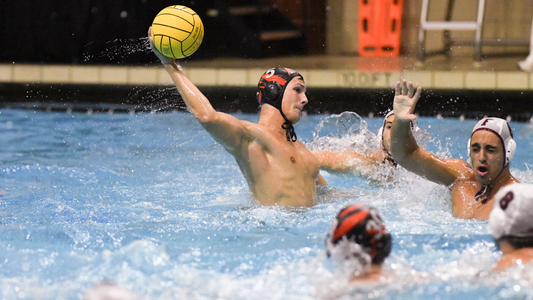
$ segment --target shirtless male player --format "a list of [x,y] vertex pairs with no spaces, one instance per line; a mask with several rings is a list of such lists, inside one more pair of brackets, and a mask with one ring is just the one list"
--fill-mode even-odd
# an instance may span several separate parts
[[450,188],[452,199],[452,211],[455,217],[467,219],[471,218],[488,219],[493,206],[494,195],[504,186],[519,182],[511,174],[509,170],[511,160],[516,150],[516,146],[511,129],[505,120],[493,117],[485,118],[479,121],[474,128],[468,144],[468,150],[472,166],[465,161],[457,159],[441,159],[418,146],[410,130],[410,121],[415,119],[414,110],[421,93],[421,88],[416,89],[416,94],[412,83],[398,82],[395,87],[394,110],[395,118],[392,125],[391,138],[391,148],[392,156],[397,163],[406,169],[437,183],[445,185]]
[[181,72],[181,68],[174,60],[163,55],[152,46],[151,49],[160,60],[171,77],[188,108],[212,137],[226,149],[235,159],[248,184],[251,191],[260,204],[268,206],[276,205],[289,206],[312,206],[317,204],[316,184],[327,185],[326,181],[319,175],[318,162],[312,153],[297,139],[293,126],[300,120],[304,107],[308,102],[306,95],[306,86],[302,76],[296,71],[286,68],[272,68],[265,72],[259,80],[257,98],[261,106],[259,122],[254,123],[238,119],[228,114],[215,111],[209,101],[191,81]]

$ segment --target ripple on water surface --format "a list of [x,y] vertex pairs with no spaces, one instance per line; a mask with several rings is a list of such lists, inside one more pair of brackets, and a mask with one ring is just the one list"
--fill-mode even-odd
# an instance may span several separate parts
[[[319,298],[370,299],[505,299],[530,298],[533,294],[531,269],[520,265],[503,273],[490,273],[490,267],[501,257],[488,233],[487,221],[455,219],[451,214],[450,195],[446,188],[429,182],[404,170],[398,170],[383,176],[375,176],[375,171],[355,176],[322,173],[331,186],[319,192],[319,205],[309,208],[262,207],[253,202],[245,181],[232,157],[206,133],[189,113],[119,115],[97,114],[88,115],[2,110],[0,115],[0,225],[3,231],[0,240],[0,299],[78,299],[95,284],[102,281],[113,281],[133,292],[140,299],[315,299]],[[384,267],[396,275],[393,281],[380,285],[354,287],[347,284],[345,277],[325,255],[324,240],[336,213],[345,206],[359,201],[375,206],[382,214],[393,239],[393,250]],[[382,123],[381,119],[362,119],[354,115],[338,124],[324,116],[304,116],[296,128],[300,139],[310,147],[357,147],[370,150],[376,148],[377,132]],[[475,122],[446,119],[419,118],[419,127],[431,134],[426,147],[442,157],[460,157],[466,155],[464,145]],[[533,175],[528,166],[533,154],[521,145],[531,145],[531,125],[511,123],[519,147],[510,169],[522,182],[533,182]],[[255,121],[256,116],[237,116]]]

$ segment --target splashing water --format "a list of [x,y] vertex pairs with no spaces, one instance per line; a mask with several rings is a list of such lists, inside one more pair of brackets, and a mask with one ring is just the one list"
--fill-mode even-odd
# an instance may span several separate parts
[[[186,110],[186,106],[176,88],[173,84],[172,86],[163,88],[156,90],[149,86],[137,86],[133,87],[133,91],[127,97],[126,102],[134,102],[133,109],[137,110],[154,112],[180,110]],[[149,42],[148,37],[142,37],[131,39],[116,39],[112,41],[108,41],[102,51],[97,54],[84,53],[84,62],[94,63],[106,59],[113,62],[113,64],[120,64],[127,60],[131,60],[132,56],[139,54],[144,54],[148,57],[151,57],[154,63],[160,62],[153,53],[149,46]],[[90,43],[87,47],[95,46]]]
[[[313,135],[313,141],[306,144],[307,148],[313,151],[332,151],[336,152],[351,151],[368,156],[378,152],[382,151],[382,135],[383,125],[373,132],[368,129],[368,125],[356,112],[344,112],[337,115],[332,115],[325,118],[316,126]],[[361,176],[378,185],[395,184],[405,176],[403,171],[386,164],[380,162],[377,164],[370,164],[365,161],[365,158],[356,157],[346,159],[345,164],[352,167],[351,175]],[[427,131],[423,130],[417,126],[412,129],[416,142],[422,147],[426,149],[429,143],[438,144],[440,151],[436,154],[444,159],[447,153],[443,153],[438,140],[431,139]]]
[[[123,61],[122,60],[134,54],[141,53],[150,53],[149,42],[148,37],[140,37],[142,38],[120,39],[116,39],[111,41],[107,41],[101,52],[97,54],[84,53],[84,62],[93,62],[104,58],[119,64]],[[93,43],[89,43],[86,47],[90,47],[94,46]]]
[[[489,271],[500,256],[488,232],[486,221],[454,219],[450,209],[450,195],[446,188],[404,171],[393,185],[375,185],[360,177],[324,174],[327,180],[339,193],[323,195],[326,200],[311,208],[262,207],[253,203],[245,181],[232,157],[206,133],[191,114],[181,112],[152,114],[68,114],[21,110],[0,110],[0,227],[0,299],[80,299],[94,286],[102,282],[113,282],[135,294],[138,299],[388,299],[503,299],[532,298],[533,292],[531,267],[525,265],[498,274]],[[341,208],[356,202],[372,205],[380,211],[393,240],[392,251],[383,268],[392,274],[390,281],[368,286],[349,286],[346,277],[324,253],[324,240],[335,215]],[[451,158],[466,154],[464,145],[476,121],[420,118],[418,125],[444,144],[428,143],[428,150],[448,152]],[[531,124],[511,123],[519,147],[511,166],[512,173],[522,182],[533,182],[533,173],[528,166],[533,154],[529,150],[533,143]],[[327,116],[305,116],[296,126],[300,139],[309,144],[315,141],[313,134]],[[351,121],[339,130],[338,137],[352,143],[363,130],[357,131]],[[380,119],[362,119],[358,126],[372,134],[383,124]],[[242,119],[257,121],[257,115],[236,115]],[[320,139],[326,131],[325,124],[318,134]]]
[[379,143],[377,137],[368,130],[367,123],[357,114],[353,112],[344,112],[337,115],[332,115],[320,121],[313,133],[313,141],[305,145],[312,151],[328,150],[331,151],[342,151],[350,149],[355,149],[363,153],[367,153],[371,151],[377,151],[379,148]]
[[141,87],[137,86],[134,91],[128,95],[128,99],[134,99],[139,103],[135,105],[135,108],[142,111],[163,112],[177,110],[185,111],[187,108],[180,94],[175,86],[162,88],[154,90],[148,87]]

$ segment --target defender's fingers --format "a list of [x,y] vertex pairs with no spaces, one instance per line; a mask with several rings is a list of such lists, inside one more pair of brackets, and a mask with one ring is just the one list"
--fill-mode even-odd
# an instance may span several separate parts
[[414,87],[412,82],[409,82],[408,85],[408,92],[407,96],[410,98],[412,98],[414,94]]
[[401,94],[400,85],[400,81],[397,81],[396,85],[395,86],[395,96],[399,96]]
[[420,97],[422,90],[423,89],[419,86],[416,91],[415,95],[411,98],[413,98],[413,107],[415,107]]
[[402,85],[402,95],[406,95],[407,93],[407,81],[405,80],[403,80]]

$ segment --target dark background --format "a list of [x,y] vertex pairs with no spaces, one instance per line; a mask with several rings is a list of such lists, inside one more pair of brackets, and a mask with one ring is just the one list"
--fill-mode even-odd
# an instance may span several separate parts
[[[0,50],[0,62],[33,63],[92,64],[144,64],[151,61],[152,57],[148,57],[139,49],[142,45],[141,37],[146,37],[148,28],[159,11],[169,5],[185,5],[193,9],[201,18],[206,30],[203,44],[191,59],[201,59],[227,56],[247,58],[282,55],[294,55],[323,52],[325,37],[325,0],[201,0],[195,1],[165,0],[0,0],[0,39],[2,43]],[[283,30],[296,28],[301,34],[296,38],[267,44],[259,39],[260,32],[268,30]],[[241,16],[233,16],[228,10],[237,6],[274,6],[279,9],[261,15]],[[312,31],[313,39],[306,38]]]
[[[115,56],[107,55],[113,47],[129,45],[134,49],[142,46],[141,37],[147,36],[147,30],[155,16],[162,8],[176,4],[188,5],[200,14],[205,12],[206,4],[210,1],[203,1],[125,0],[23,0],[16,1],[8,0],[0,0],[0,38],[3,42],[0,51],[0,61],[5,62],[30,63],[94,64],[141,64],[149,62],[151,58],[141,52]],[[209,56],[209,47],[201,47],[195,58]],[[203,2],[202,8],[197,2]],[[205,17],[201,16],[203,20],[209,21]]]
[[[145,36],[148,28],[153,18],[161,8],[170,5],[170,1],[149,0],[144,1],[106,0],[22,0],[18,1],[0,0],[0,39],[3,45],[0,50],[0,61],[5,62],[30,63],[64,63],[68,64],[101,63],[103,59],[86,60],[83,55],[96,56],[105,51],[110,41],[134,39]],[[142,54],[137,57],[129,57],[127,62],[131,63],[139,59],[147,59]],[[127,12],[126,17],[121,16],[121,12]]]
[[[125,64],[130,65],[146,65],[154,62],[153,54],[146,50],[147,30],[156,14],[165,7],[178,4],[189,6],[199,14],[206,28],[203,45],[195,54],[186,60],[199,60],[220,57],[258,58],[267,56],[319,54],[324,52],[326,0],[200,0],[196,1],[158,0],[0,0],[0,63],[70,64],[109,65]],[[0,83],[0,107],[14,107],[53,110],[94,111],[113,109],[117,111],[139,111],[184,109],[184,105],[176,91],[162,93],[159,86],[145,87],[53,84]],[[510,115],[513,120],[527,121],[531,118],[533,91],[425,90],[416,108],[419,114],[429,116],[439,114],[443,116],[477,118],[485,114],[503,117]],[[377,115],[389,109],[393,95],[391,89],[356,89],[352,88],[322,89],[310,88],[308,92],[309,104],[306,108],[309,113],[338,113],[349,110],[365,115],[372,113]],[[257,112],[254,88],[200,87],[216,109],[229,112]],[[229,11],[230,6],[251,5],[275,5],[279,11],[270,12],[264,16],[240,17],[232,16]],[[281,30],[296,29],[302,33],[296,38],[268,44],[257,39],[262,30]],[[280,11],[291,12],[283,16]]]

